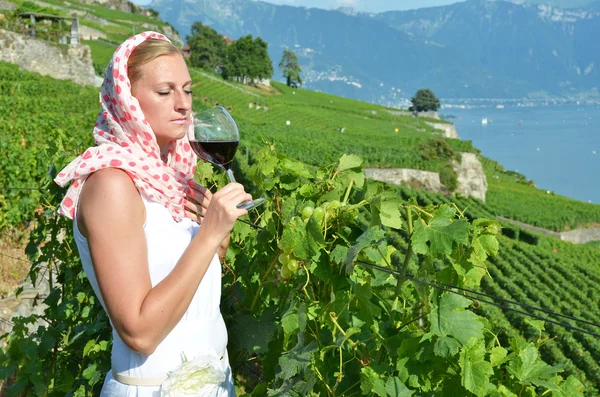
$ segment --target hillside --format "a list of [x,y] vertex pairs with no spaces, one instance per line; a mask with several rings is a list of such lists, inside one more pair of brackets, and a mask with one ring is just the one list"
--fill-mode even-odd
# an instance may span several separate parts
[[[236,173],[243,181],[248,171],[247,165],[254,163],[258,151],[266,140],[291,159],[317,167],[328,166],[344,153],[360,155],[368,166],[438,169],[441,163],[424,159],[421,148],[440,138],[440,134],[422,120],[385,107],[304,89],[294,89],[275,83],[270,91],[223,81],[218,77],[199,70],[192,70],[194,102],[195,110],[221,104],[229,109],[240,128],[241,142],[236,159]],[[91,131],[98,108],[97,90],[22,71],[10,64],[0,63],[0,149],[9,155],[0,160],[0,186],[20,188],[0,191],[0,231],[5,232],[23,225],[52,210],[39,202],[48,193],[37,190],[48,173],[48,157],[59,158],[65,162],[91,143]],[[481,291],[534,306],[539,306],[594,323],[600,317],[598,284],[600,280],[600,250],[593,246],[576,246],[504,223],[499,256],[491,260]],[[487,202],[396,187],[397,196],[404,204],[413,200],[424,206],[446,203],[457,206],[470,219],[501,216],[556,230],[594,223],[600,219],[600,206],[583,203],[558,196],[551,196],[529,185],[520,175],[505,171],[500,164],[480,156],[490,184]],[[553,365],[567,361],[566,374],[575,374],[588,388],[588,396],[599,395],[595,387],[600,384],[600,345],[597,339],[547,322],[541,338],[534,325],[525,321],[523,316],[475,301],[473,310],[491,320],[497,342],[506,345],[508,336],[518,334],[536,343],[540,341],[543,358]],[[88,349],[87,335],[68,338],[69,343],[80,343],[89,360],[106,360],[106,346]],[[397,232],[390,241],[403,256],[408,245],[405,232]],[[470,142],[447,140],[455,150],[477,152]],[[106,51],[93,51],[94,63],[104,63],[112,42],[106,37]],[[82,302],[71,304],[66,312],[90,310]],[[71,247],[63,247],[71,263],[79,264]],[[589,324],[574,324],[592,332],[599,331]],[[223,290],[226,297],[236,297],[239,291]],[[107,325],[101,322],[94,325],[99,328]],[[76,365],[74,371],[84,371]]]
[[[49,0],[41,2],[35,2],[20,0],[6,0],[0,3],[0,10],[3,14],[2,28],[19,32],[23,31],[27,22],[12,14],[23,12],[31,12],[69,17],[76,14],[79,22],[81,42],[91,48],[95,69],[98,74],[102,74],[116,46],[135,33],[145,30],[153,30],[163,33],[175,43],[181,45],[182,41],[177,32],[170,24],[158,18],[157,13],[138,6],[126,0],[105,0],[100,2],[89,0],[76,0],[68,2],[56,0]],[[70,22],[48,27],[42,23],[37,29],[40,37],[45,37],[46,30],[53,37],[53,41],[57,41],[56,36],[70,36]]]
[[[384,167],[394,165],[415,165],[419,156],[415,156],[414,143],[434,136],[420,120],[407,116],[392,116],[381,107],[305,90],[295,90],[276,84],[276,93],[265,94],[258,90],[222,81],[201,71],[192,71],[194,82],[194,108],[200,108],[219,104],[228,107],[241,128],[242,147],[238,154],[239,159],[248,153],[251,162],[256,149],[265,140],[273,142],[278,149],[293,158],[316,165],[328,165],[336,155],[344,152],[361,154],[369,164]],[[590,246],[575,246],[550,238],[534,234],[506,224],[500,256],[492,261],[489,271],[493,278],[486,278],[483,291],[525,303],[535,303],[566,314],[576,314],[591,321],[598,317],[597,309],[582,305],[583,300],[596,301],[598,297],[596,285],[600,278],[600,251]],[[96,92],[16,70],[12,65],[3,64],[1,87],[5,121],[0,124],[13,132],[3,131],[1,142],[3,149],[14,154],[19,168],[28,163],[29,172],[15,172],[7,165],[1,167],[0,180],[10,180],[10,185],[31,186],[45,173],[44,140],[39,137],[57,129],[72,131],[66,147],[72,154],[88,143],[95,115],[92,104],[96,101]],[[503,216],[554,226],[565,223],[564,216],[579,217],[581,223],[600,218],[600,207],[557,197],[540,200],[537,190],[519,182],[492,162],[487,161],[486,169],[503,175],[503,182],[490,190],[490,204],[460,197],[455,198],[398,187],[398,194],[405,200],[415,199],[422,205],[455,203],[469,218]],[[600,347],[594,339],[554,326],[548,326],[547,335],[553,339],[541,347],[545,359],[553,363],[569,358],[568,373],[575,374],[589,386],[600,383],[600,368],[597,363]],[[495,308],[481,305],[480,313],[493,320],[499,333],[532,335],[521,316],[505,313]],[[39,193],[16,191],[4,196],[3,212],[23,216],[35,208]],[[29,122],[30,113],[20,110],[35,108],[40,122],[34,129]],[[503,208],[514,208],[514,203],[530,197],[530,202],[518,207],[522,210],[509,213]],[[406,249],[406,242],[400,233],[394,243],[401,251]],[[41,90],[49,95],[44,97],[30,97],[29,92]],[[65,119],[63,108],[74,109],[73,115]],[[82,106],[90,111],[77,112],[78,106]],[[336,129],[342,125],[348,128],[342,133]],[[23,218],[6,218],[12,222]],[[395,133],[393,127],[398,127],[401,132]],[[519,187],[517,192],[508,186]],[[555,209],[547,211],[550,204]]]

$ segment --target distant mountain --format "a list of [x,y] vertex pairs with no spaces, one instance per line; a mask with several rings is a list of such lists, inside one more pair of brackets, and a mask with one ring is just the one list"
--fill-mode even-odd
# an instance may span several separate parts
[[[149,6],[160,12],[160,17],[176,27],[184,38],[194,21],[200,21],[235,39],[247,34],[260,36],[268,42],[271,58],[276,65],[284,49],[292,49],[298,54],[306,87],[358,99],[396,106],[402,98],[409,98],[418,88],[431,87],[441,98],[458,97],[522,97],[531,94],[566,95],[600,86],[597,69],[600,65],[598,50],[592,50],[598,19],[591,11],[568,12],[548,6],[519,5],[503,1],[472,0],[448,6],[411,11],[376,14],[355,13],[347,9],[333,11],[276,5],[252,0],[154,0]],[[280,79],[280,71],[275,67],[275,78]]]
[[595,0],[509,0],[514,3],[521,4],[529,4],[531,5],[544,4],[565,9],[576,8],[587,8],[589,4],[593,3]]
[[[400,97],[410,97],[420,87],[431,87],[437,92],[447,96],[484,95],[488,92],[501,90],[510,85],[505,79],[488,79],[489,73],[459,52],[429,42],[425,39],[411,36],[390,27],[372,18],[349,15],[341,12],[285,6],[242,0],[206,0],[173,2],[164,0],[155,0],[150,6],[160,12],[161,17],[174,25],[182,35],[187,34],[193,21],[198,20],[233,38],[248,34],[260,36],[269,43],[270,54],[274,63],[278,63],[284,49],[290,48],[296,52],[304,71],[303,79],[310,88],[368,101],[382,103],[397,103]],[[276,68],[277,79],[282,73]]]
[[375,18],[403,32],[416,36],[427,38],[443,46],[459,48],[467,58],[475,59],[495,76],[501,75],[536,86],[540,90],[556,95],[572,94],[600,86],[600,53],[596,40],[589,40],[593,37],[600,37],[600,13],[582,10],[564,10],[546,5],[529,6],[500,1],[471,0],[449,6],[399,12],[388,12],[376,15]]

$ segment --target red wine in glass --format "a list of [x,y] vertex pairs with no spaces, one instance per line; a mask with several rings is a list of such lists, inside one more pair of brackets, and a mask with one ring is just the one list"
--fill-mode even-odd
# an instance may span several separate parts
[[[219,106],[213,108],[207,109],[193,115],[193,127],[188,130],[188,139],[193,150],[200,158],[217,166],[225,170],[231,183],[235,181],[231,168],[233,159],[239,144],[239,133],[237,125],[225,108]],[[265,202],[265,198],[259,198],[254,200],[242,202],[237,207],[249,210]]]
[[190,144],[195,153],[203,160],[221,167],[227,170],[231,168],[232,162],[238,146],[239,141],[190,141]]

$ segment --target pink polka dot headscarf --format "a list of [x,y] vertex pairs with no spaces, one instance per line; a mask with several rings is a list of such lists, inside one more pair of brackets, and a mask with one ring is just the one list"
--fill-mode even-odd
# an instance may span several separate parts
[[97,146],[89,148],[61,171],[55,179],[56,184],[63,186],[72,181],[59,209],[60,214],[73,219],[83,183],[90,174],[98,170],[112,167],[121,169],[128,173],[139,191],[149,199],[164,205],[176,221],[180,221],[184,216],[184,193],[189,187],[194,185],[193,176],[197,159],[190,146],[187,137],[169,143],[167,158],[162,158],[154,133],[141,110],[138,101],[131,93],[131,86],[127,72],[127,62],[132,52],[139,44],[148,39],[168,40],[164,35],[149,31],[131,37],[117,48],[105,72],[104,80],[100,90],[100,98],[101,110],[98,115],[93,132]]

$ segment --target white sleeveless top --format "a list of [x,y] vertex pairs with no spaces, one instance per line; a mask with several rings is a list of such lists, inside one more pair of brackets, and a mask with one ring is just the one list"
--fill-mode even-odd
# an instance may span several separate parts
[[[227,330],[220,310],[221,288],[221,265],[216,253],[187,310],[180,321],[164,340],[159,344],[154,353],[148,356],[135,352],[127,347],[113,327],[112,367],[116,372],[133,377],[161,377],[183,362],[183,356],[191,361],[198,353],[211,351],[220,356],[227,346]],[[197,223],[185,218],[179,223],[172,218],[168,210],[158,203],[149,200],[142,196],[146,211],[146,219],[144,230],[147,242],[149,272],[153,287],[166,277],[173,269],[200,227]],[[145,397],[159,397],[159,387],[128,386],[115,381],[110,371],[106,377],[101,397],[126,397],[130,396]],[[80,255],[83,268],[97,297],[106,311],[106,307],[100,292],[92,263],[87,239],[81,233],[74,218],[74,236]],[[219,396],[235,396],[232,377],[227,355],[222,364],[227,376],[225,384],[220,389]]]

